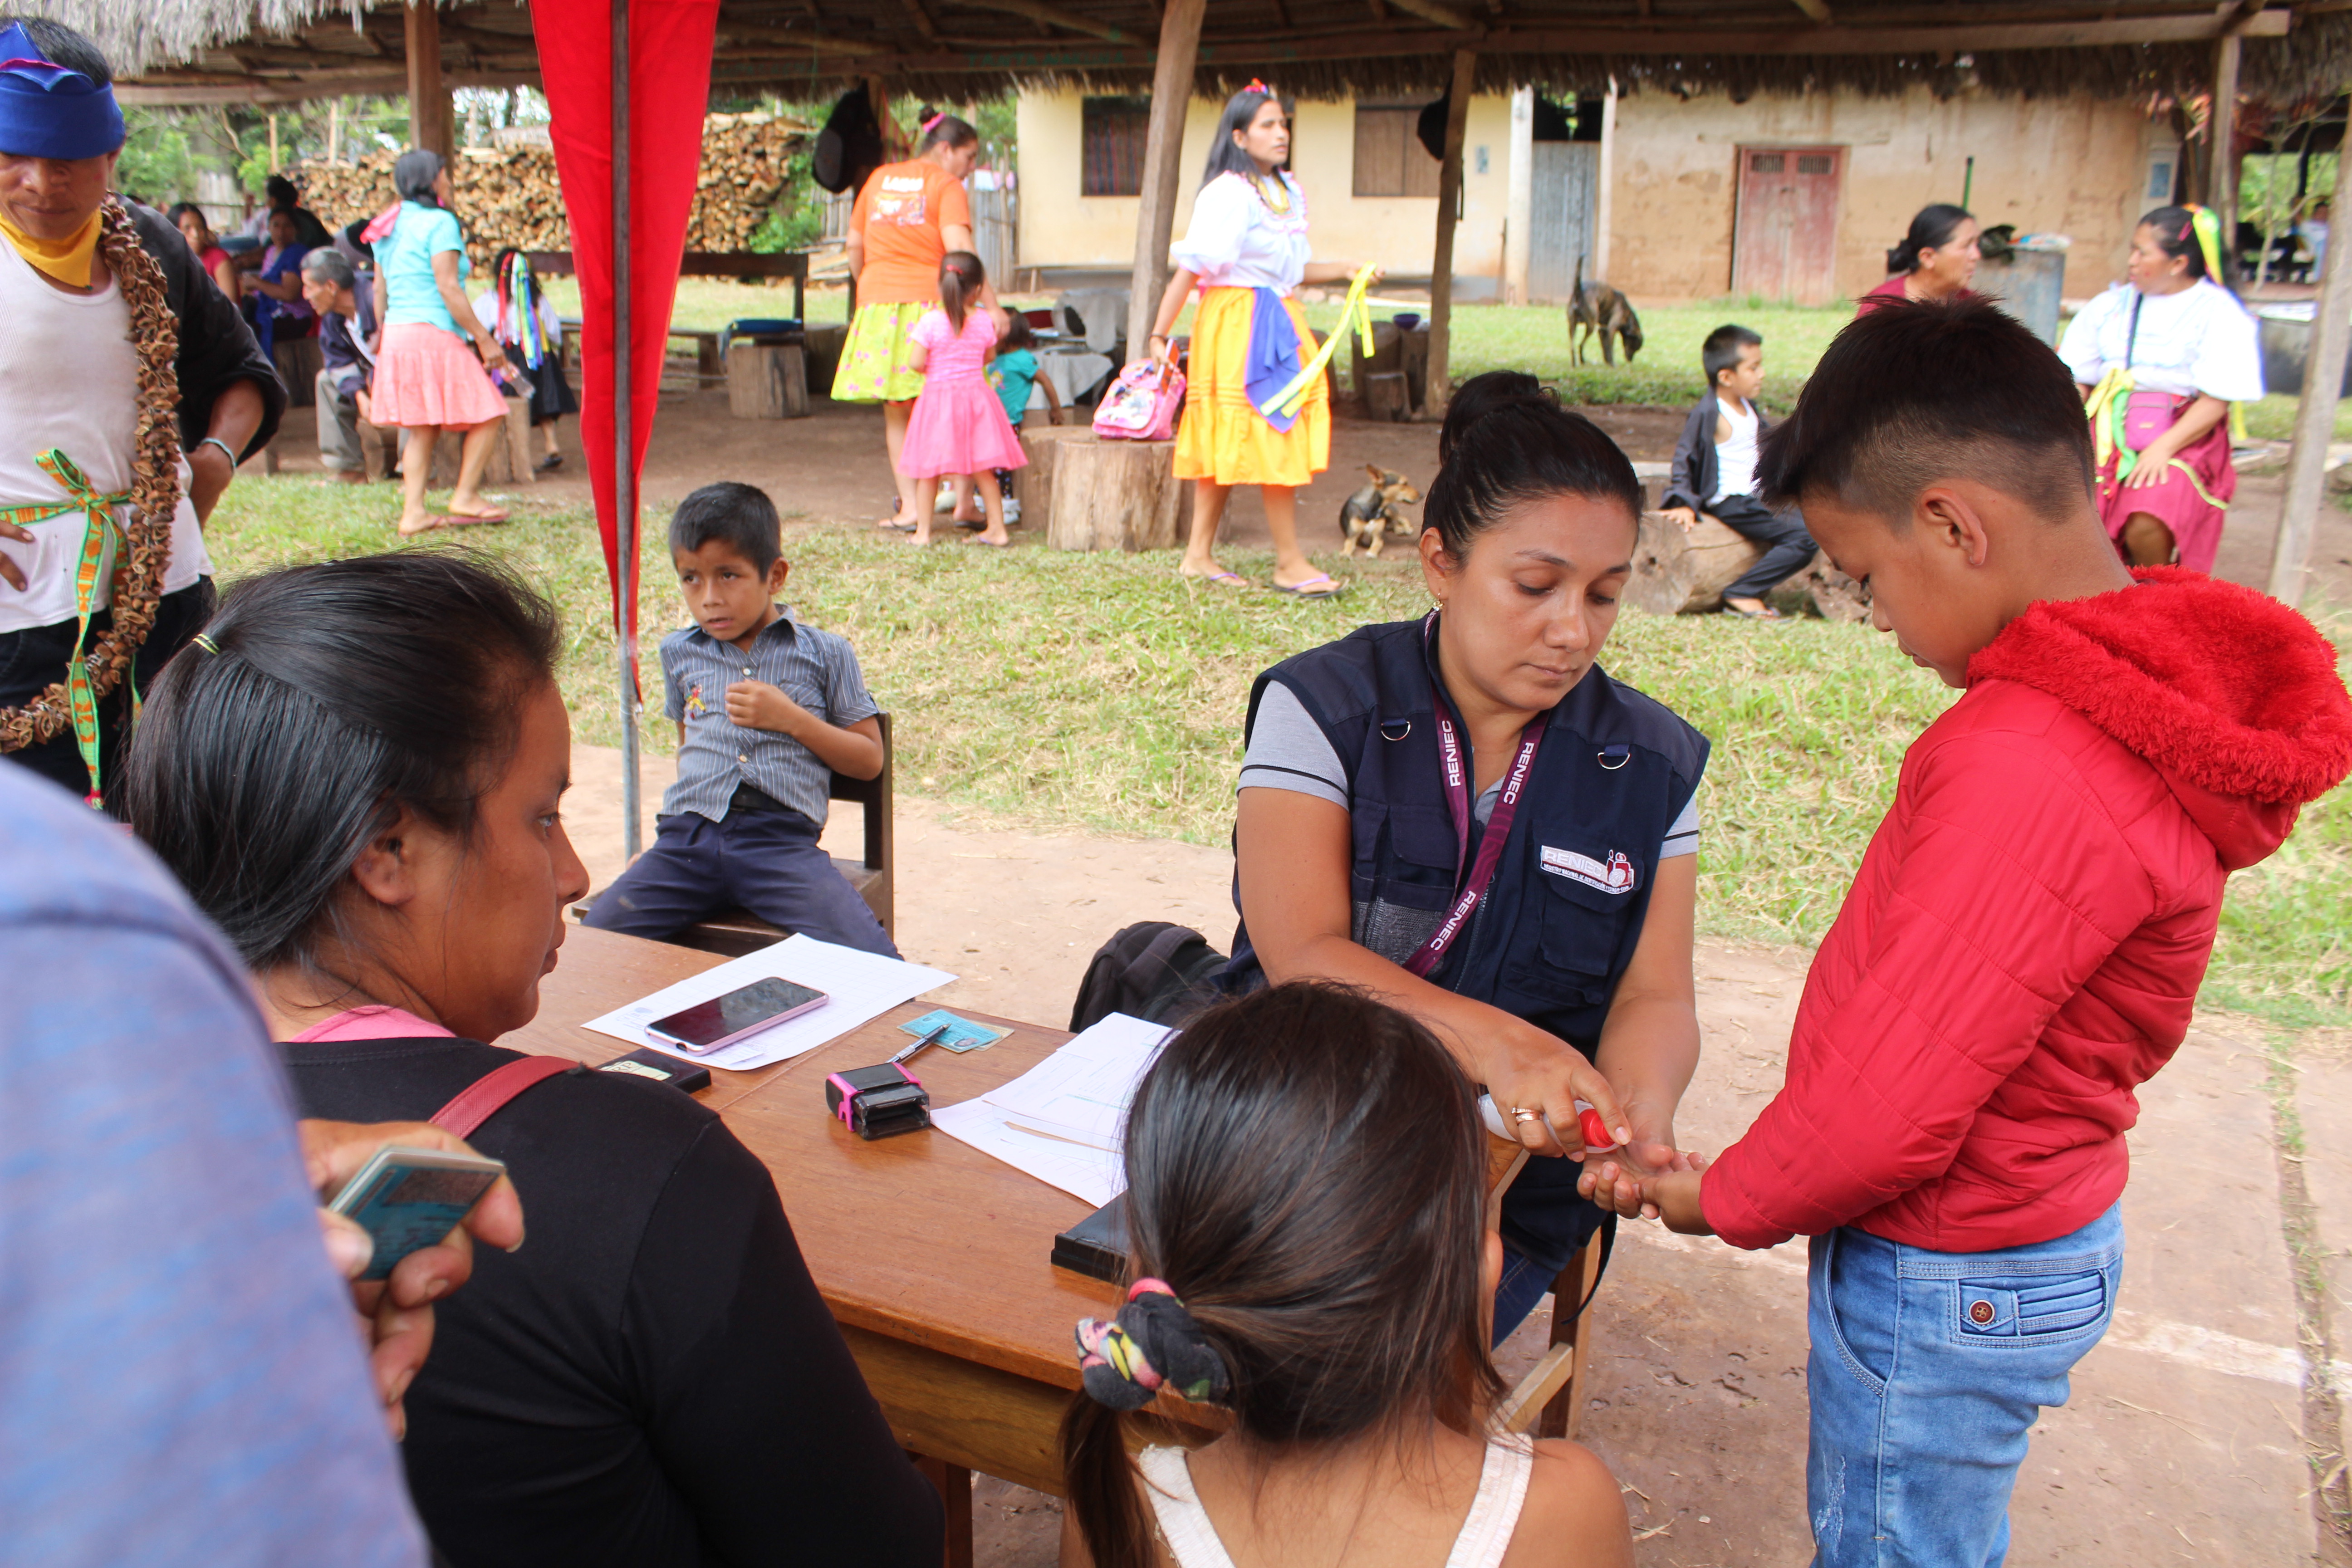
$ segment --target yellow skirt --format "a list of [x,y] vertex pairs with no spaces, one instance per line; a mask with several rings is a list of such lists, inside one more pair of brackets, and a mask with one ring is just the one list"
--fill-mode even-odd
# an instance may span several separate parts
[[[1173,472],[1178,479],[1209,479],[1222,485],[1250,484],[1300,488],[1329,465],[1329,405],[1327,377],[1317,377],[1289,431],[1278,433],[1251,404],[1244,384],[1255,291],[1243,288],[1212,288],[1203,292],[1193,328],[1186,400],[1177,437]],[[1297,303],[1286,299],[1283,304],[1298,335],[1300,361],[1311,359],[1318,346]]]

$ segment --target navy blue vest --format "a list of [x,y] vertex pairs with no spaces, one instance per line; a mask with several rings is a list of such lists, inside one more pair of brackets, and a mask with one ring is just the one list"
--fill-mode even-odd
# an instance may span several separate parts
[[[1708,740],[1665,707],[1593,667],[1554,709],[1492,885],[1461,937],[1428,978],[1450,992],[1490,1004],[1592,1054],[1616,986],[1631,959],[1643,925],[1663,837],[1693,796],[1709,751]],[[1459,845],[1444,795],[1433,714],[1434,652],[1419,620],[1361,627],[1343,639],[1297,655],[1262,674],[1252,691],[1249,724],[1269,681],[1289,688],[1328,740],[1349,773],[1352,826],[1352,940],[1402,965],[1443,920],[1457,891]],[[1244,927],[1221,984],[1234,994],[1265,984]]]

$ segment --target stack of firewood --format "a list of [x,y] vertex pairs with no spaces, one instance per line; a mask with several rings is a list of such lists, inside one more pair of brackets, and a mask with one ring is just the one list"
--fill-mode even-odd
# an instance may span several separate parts
[[[808,126],[776,116],[713,114],[707,118],[702,161],[687,239],[688,251],[743,251],[788,186],[788,161],[810,134]],[[547,251],[569,250],[572,241],[551,147],[464,148],[451,170],[456,205],[476,268],[486,267],[501,247]],[[394,201],[392,171],[395,154],[383,151],[353,163],[305,162],[297,175],[306,205],[333,227],[377,214]]]

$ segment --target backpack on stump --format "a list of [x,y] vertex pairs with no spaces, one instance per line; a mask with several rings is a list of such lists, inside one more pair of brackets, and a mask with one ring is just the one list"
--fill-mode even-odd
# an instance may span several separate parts
[[1227,961],[1194,929],[1162,921],[1146,921],[1125,927],[1097,951],[1079,986],[1069,1028],[1079,1032],[1116,1011],[1153,1023],[1180,1024],[1203,1010],[1215,998],[1211,978]]

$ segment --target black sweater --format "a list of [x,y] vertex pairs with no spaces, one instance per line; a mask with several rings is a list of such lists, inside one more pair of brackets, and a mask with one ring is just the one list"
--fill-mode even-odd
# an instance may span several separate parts
[[[473,1279],[439,1307],[431,1358],[408,1394],[405,1463],[414,1500],[436,1548],[455,1568],[714,1568],[722,1564],[937,1565],[942,1547],[941,1502],[898,1447],[806,1268],[768,1172],[711,1111],[667,1085],[584,1070],[537,1084],[489,1119],[468,1142],[508,1165],[526,1209],[527,1244],[512,1256],[478,1247]],[[518,1053],[468,1040],[432,1038],[282,1045],[303,1116],[361,1121],[426,1119],[464,1088]]]
[[232,383],[244,379],[254,383],[264,402],[262,419],[239,458],[247,458],[268,444],[278,428],[288,400],[286,388],[235,305],[208,276],[179,231],[162,214],[135,204],[126,204],[142,247],[161,266],[167,305],[180,324],[176,363],[182,447],[191,450],[206,436],[216,398]]
[[[1715,434],[1720,413],[1717,396],[1710,392],[1690,412],[1673,455],[1668,485],[1662,500],[1662,508],[1685,507],[1705,514],[1719,478]],[[1757,415],[1759,442],[1771,424],[1759,405],[1752,405]]]

